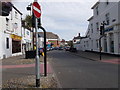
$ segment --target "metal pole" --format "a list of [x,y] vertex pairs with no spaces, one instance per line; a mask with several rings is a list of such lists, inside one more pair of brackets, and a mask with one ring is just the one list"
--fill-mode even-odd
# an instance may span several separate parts
[[46,30],[41,26],[39,27],[43,30],[44,34],[44,56],[45,54],[44,59],[44,76],[47,76],[47,55],[46,50],[47,52],[46,47]]
[[99,47],[100,59],[101,61],[101,38],[100,36],[99,43]]
[[39,87],[40,85],[40,66],[39,68],[40,64],[39,59],[38,46],[38,38],[37,25],[37,18],[35,19],[36,23],[35,27],[36,33],[36,66],[35,64],[36,68],[36,87]]
[[[37,22],[38,24],[37,19],[35,16],[35,23],[36,21],[35,25],[36,37],[36,64],[35,62],[36,66],[35,64],[36,74],[36,87],[40,87],[40,66],[39,68],[40,64],[39,59],[38,46],[38,30],[37,32],[38,29],[37,24],[38,26]],[[34,0],[34,2],[37,2],[37,0]]]

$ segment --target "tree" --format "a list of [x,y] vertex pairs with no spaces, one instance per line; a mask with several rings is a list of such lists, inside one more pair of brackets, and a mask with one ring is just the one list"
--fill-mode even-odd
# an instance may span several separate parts
[[22,25],[24,28],[31,29],[32,27],[32,16],[30,15],[26,15],[25,19],[23,20],[22,21]]
[[71,41],[67,41],[68,45],[68,46],[73,47],[73,41],[69,40]]

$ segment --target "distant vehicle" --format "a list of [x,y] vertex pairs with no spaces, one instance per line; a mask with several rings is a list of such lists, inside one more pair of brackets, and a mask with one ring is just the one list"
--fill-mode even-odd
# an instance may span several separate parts
[[63,48],[61,47],[59,47],[58,50],[63,50]]
[[70,47],[66,47],[65,50],[68,51],[70,50]]
[[77,49],[75,48],[70,48],[70,50],[68,51],[73,52],[77,52]]
[[48,47],[47,46],[47,51],[50,51],[52,49]]
[[54,50],[58,50],[58,47],[54,47],[53,51]]

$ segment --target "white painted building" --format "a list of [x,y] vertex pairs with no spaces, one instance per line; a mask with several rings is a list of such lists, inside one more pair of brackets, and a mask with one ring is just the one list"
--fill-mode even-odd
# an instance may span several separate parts
[[21,25],[22,14],[17,8],[13,6],[12,9],[12,10],[9,15],[10,16],[0,16],[0,44],[1,42],[0,47],[0,59],[1,59],[13,56],[20,55],[22,54],[21,48],[22,46],[21,42],[22,38],[22,34]]
[[22,27],[22,51],[25,55],[25,51],[29,51],[32,50],[32,32],[29,30]]
[[105,25],[105,31],[104,29],[105,35],[102,39],[101,41],[102,51],[102,52],[106,53],[115,54],[120,54],[120,10],[119,12],[120,8],[120,1],[118,2],[109,2],[109,0],[106,0],[106,2],[100,2],[100,1],[95,4],[91,9],[93,9],[93,15],[92,17],[88,19],[89,23],[87,33],[86,31],[86,36],[87,38],[82,39],[79,45],[77,45],[78,48],[76,49],[80,50],[84,50],[95,51],[99,52],[99,43],[100,33],[99,29],[100,31],[100,26],[103,21],[104,21],[109,25]]

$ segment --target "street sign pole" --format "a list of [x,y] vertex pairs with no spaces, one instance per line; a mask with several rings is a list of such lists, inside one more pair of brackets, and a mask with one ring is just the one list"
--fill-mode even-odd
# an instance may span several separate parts
[[[36,21],[35,25],[36,39],[36,61],[35,65],[36,77],[36,87],[40,87],[40,63],[39,58],[40,60],[39,55],[38,51],[39,53],[38,48],[38,29],[37,24],[38,26],[37,17],[35,17],[35,23]],[[37,2],[37,0],[34,0],[34,2]],[[34,4],[34,3],[33,2],[33,4]],[[33,7],[34,7],[34,6],[33,5]],[[35,15],[35,12],[34,13]]]
[[36,66],[35,64],[36,68],[36,87],[40,87],[40,63],[39,58],[40,60],[39,55],[38,51],[39,53],[38,48],[38,33],[37,29],[38,31],[37,24],[37,18],[35,18],[36,23],[35,27],[36,33]]

